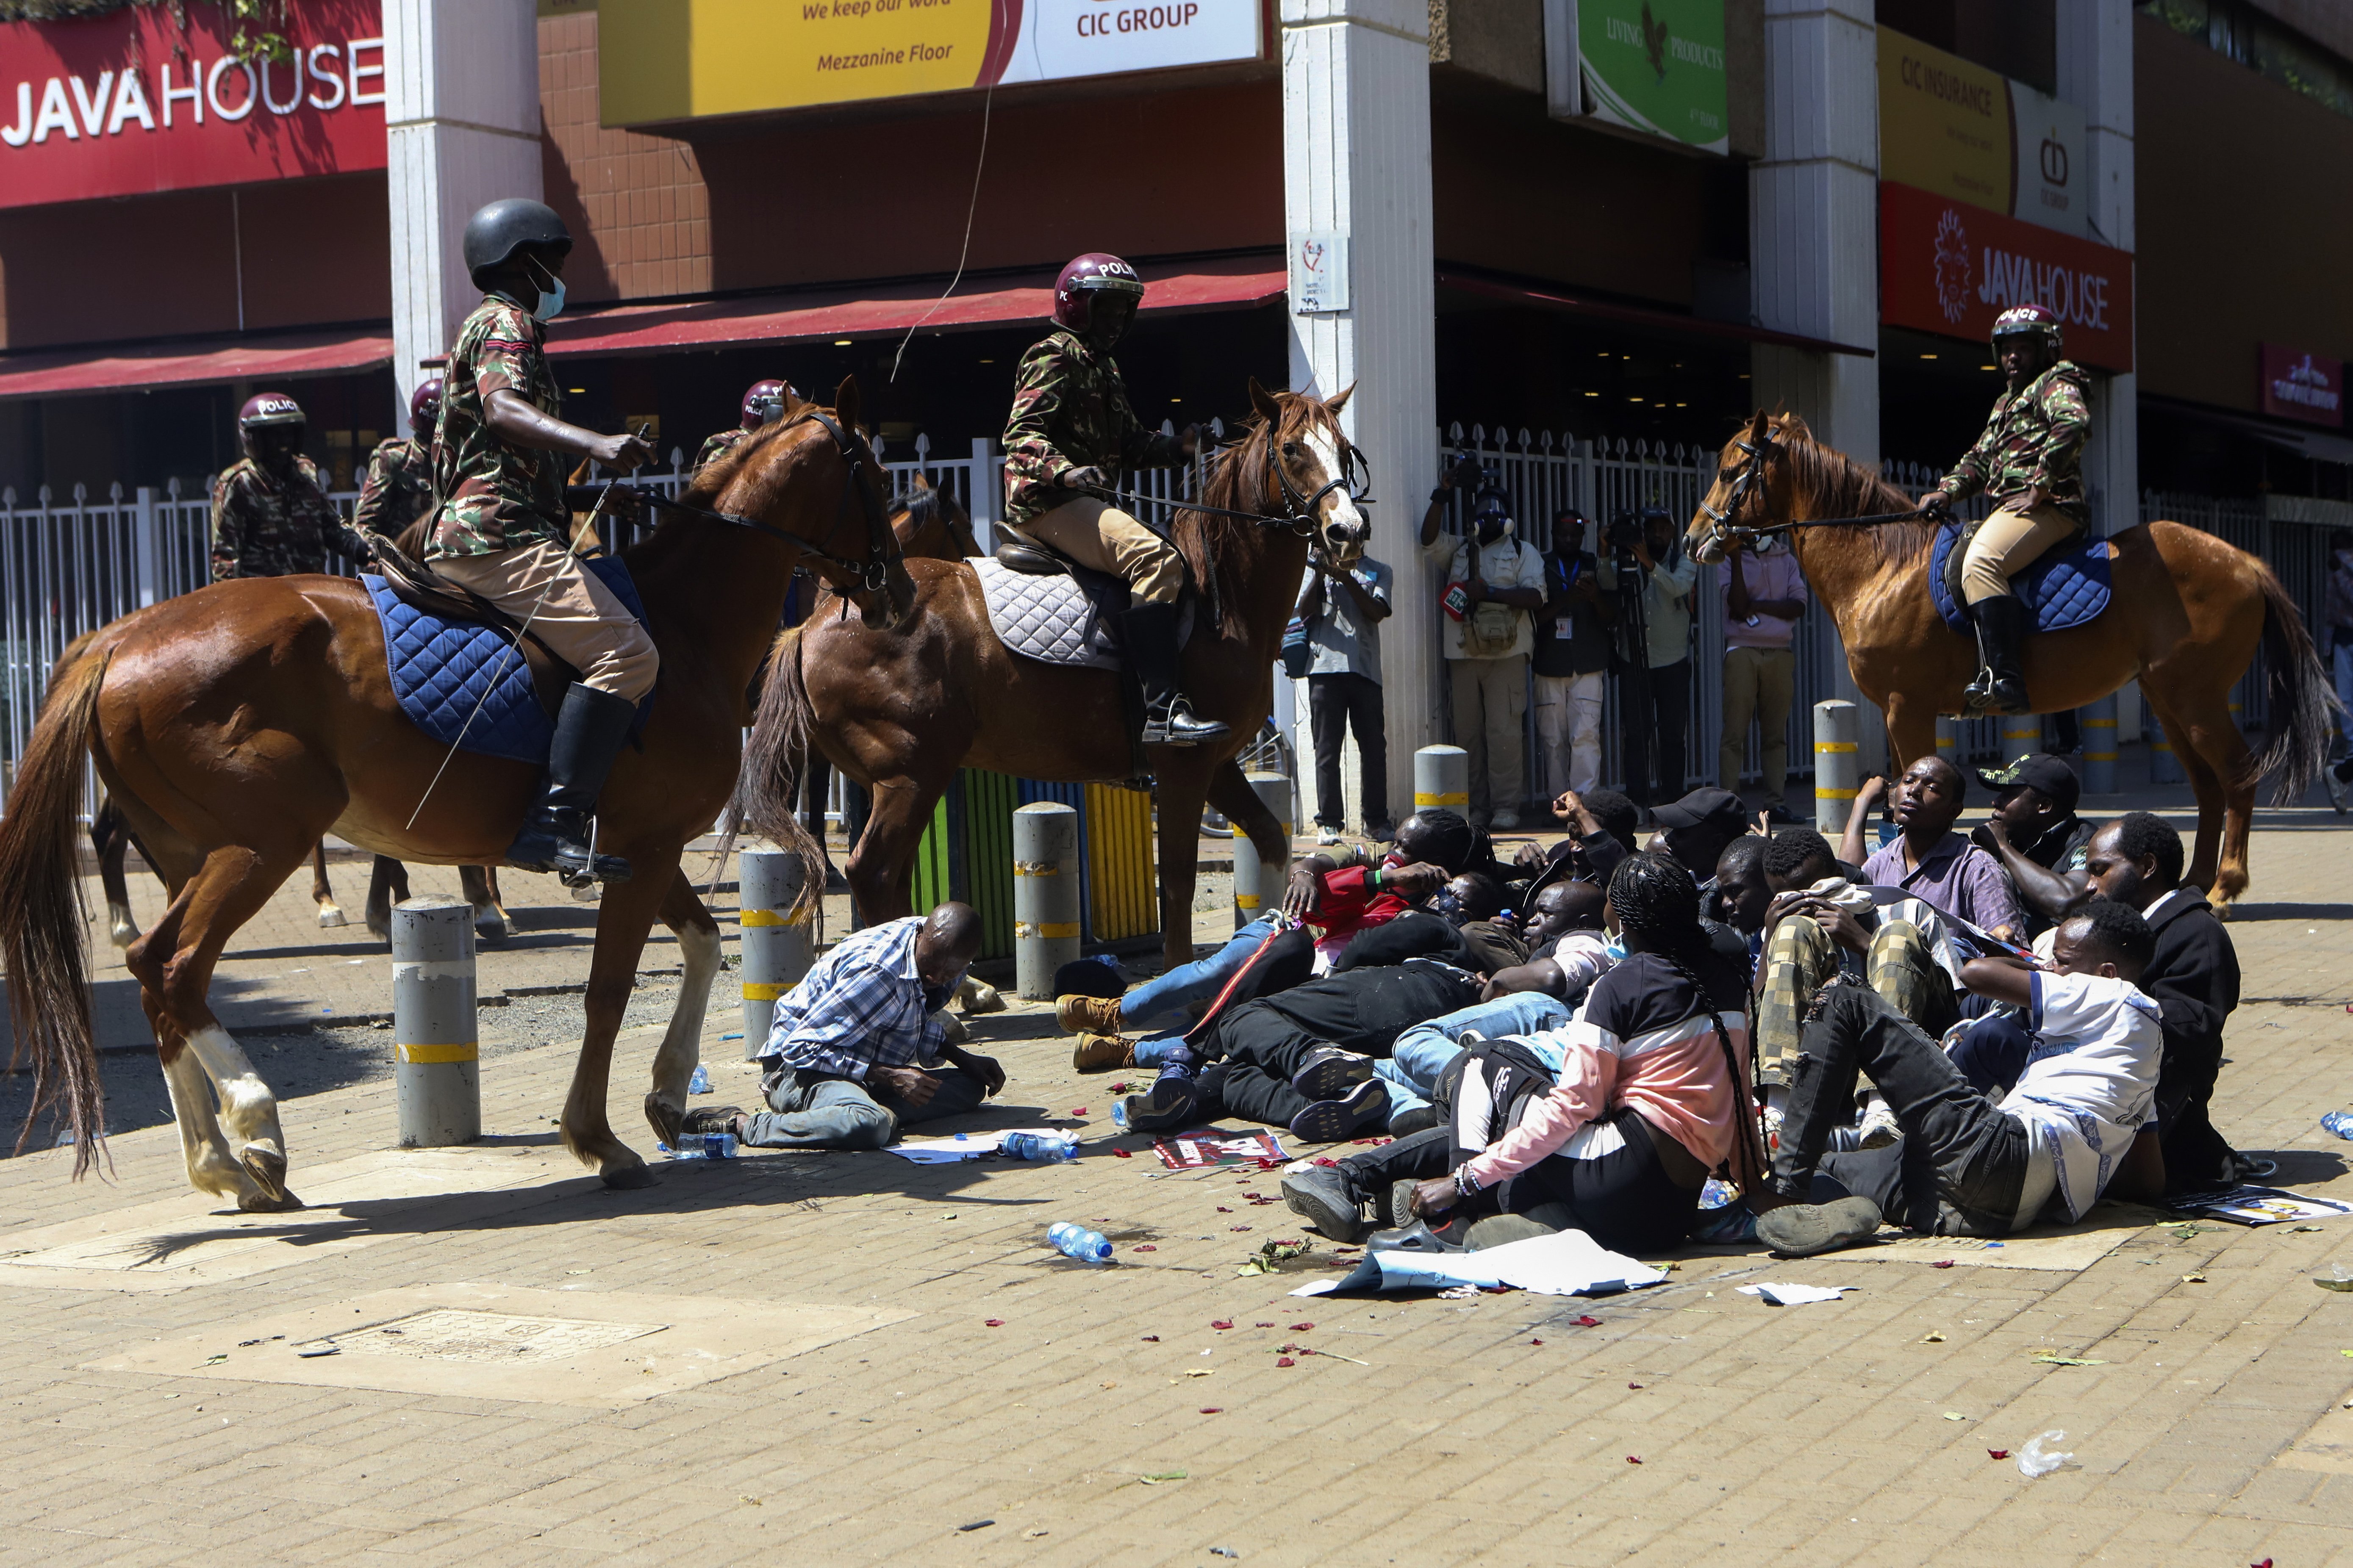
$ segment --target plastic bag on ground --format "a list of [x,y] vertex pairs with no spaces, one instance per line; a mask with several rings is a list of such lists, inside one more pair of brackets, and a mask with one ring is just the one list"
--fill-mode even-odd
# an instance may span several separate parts
[[2056,1450],[2055,1445],[2065,1438],[2065,1431],[2055,1429],[2042,1433],[2029,1440],[2018,1455],[2016,1462],[2021,1474],[2031,1479],[2042,1477],[2073,1462],[2073,1453]]

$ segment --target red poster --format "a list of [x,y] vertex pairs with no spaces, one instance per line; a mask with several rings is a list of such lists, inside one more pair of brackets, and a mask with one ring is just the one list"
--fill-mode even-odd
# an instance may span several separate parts
[[100,16],[0,24],[0,208],[382,168],[386,164],[384,53],[379,0],[307,0],[288,9],[289,58],[238,60],[227,53],[228,6],[207,5],[130,6]]
[[2343,427],[2343,361],[2270,343],[2259,345],[2260,406],[2265,415],[2336,428]]
[[1947,336],[1986,341],[2000,312],[2015,305],[2038,301],[2054,310],[2064,321],[2067,357],[2114,373],[2133,370],[2133,263],[2131,254],[1905,185],[1883,181],[1880,186],[1882,311],[1884,322]]

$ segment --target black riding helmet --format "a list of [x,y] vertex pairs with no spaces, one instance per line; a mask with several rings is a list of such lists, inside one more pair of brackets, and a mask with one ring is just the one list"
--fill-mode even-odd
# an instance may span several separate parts
[[478,286],[482,286],[485,274],[502,266],[523,247],[542,248],[559,256],[567,255],[573,241],[562,219],[553,209],[540,202],[525,198],[506,198],[484,205],[469,219],[463,234],[462,252],[470,275]]

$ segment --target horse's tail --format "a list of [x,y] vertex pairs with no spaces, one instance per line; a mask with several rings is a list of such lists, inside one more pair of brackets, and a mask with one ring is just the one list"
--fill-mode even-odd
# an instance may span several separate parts
[[801,627],[783,630],[773,647],[727,828],[731,834],[745,826],[801,859],[805,869],[799,896],[788,917],[797,921],[814,913],[825,885],[826,863],[822,847],[803,825],[797,810],[814,718],[801,665]]
[[5,966],[13,1038],[9,1071],[29,1057],[35,1075],[31,1100],[16,1146],[20,1152],[40,1111],[56,1107],[74,1137],[76,1178],[87,1172],[104,1136],[102,1097],[86,978],[86,928],[77,862],[77,815],[100,689],[112,650],[102,646],[56,674],[0,818],[0,966]]
[[2280,771],[2274,804],[2287,805],[2301,797],[2327,760],[2333,718],[2343,710],[2296,605],[2269,565],[2259,561],[2255,564],[2265,603],[2263,639],[2266,656],[2270,732],[2263,751],[2245,763],[2240,782],[2250,784],[2274,770]]

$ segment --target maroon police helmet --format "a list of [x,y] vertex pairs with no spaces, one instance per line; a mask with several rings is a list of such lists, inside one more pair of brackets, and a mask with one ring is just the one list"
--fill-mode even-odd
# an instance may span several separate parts
[[429,438],[436,428],[444,385],[443,378],[436,376],[423,382],[413,391],[409,403],[409,421],[412,433],[418,437]]
[[2054,310],[2040,303],[2031,302],[2007,309],[1999,316],[1990,336],[1998,352],[2002,339],[2012,336],[2031,336],[2042,339],[2054,356],[2063,353],[2063,345],[2061,320]]
[[754,430],[780,415],[792,388],[783,380],[771,378],[756,382],[745,391],[741,405],[741,425],[746,430]]
[[1145,289],[1134,268],[1120,258],[1105,253],[1085,253],[1068,263],[1058,277],[1054,295],[1053,320],[1073,331],[1084,332],[1092,323],[1092,300],[1095,294],[1107,292],[1128,295],[1140,305]]
[[239,411],[237,423],[242,432],[275,426],[303,426],[308,422],[300,405],[288,395],[277,392],[262,392],[248,399]]

